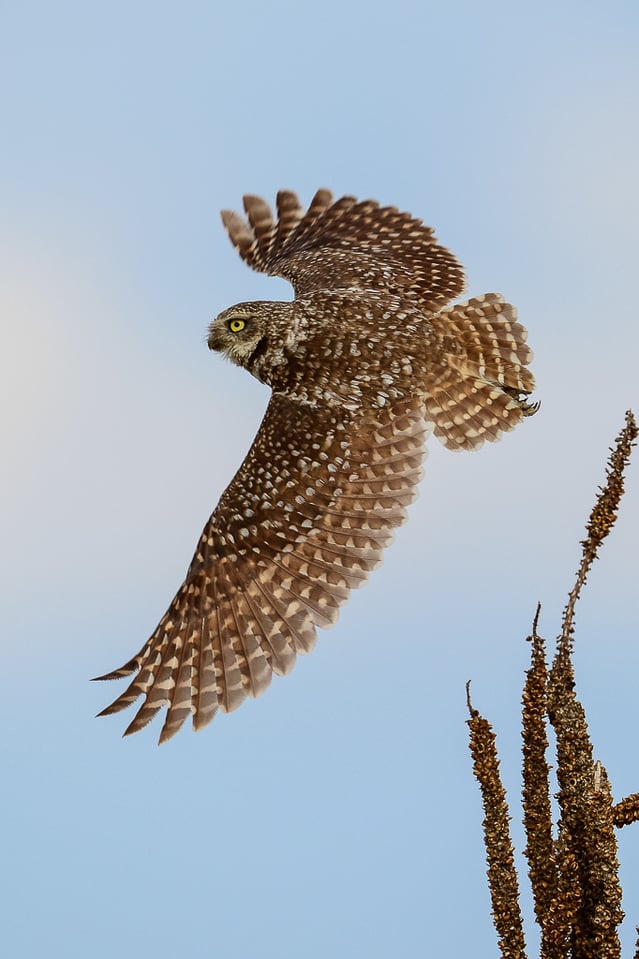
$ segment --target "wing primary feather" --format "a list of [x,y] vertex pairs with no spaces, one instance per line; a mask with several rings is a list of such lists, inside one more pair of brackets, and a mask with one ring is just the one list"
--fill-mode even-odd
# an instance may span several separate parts
[[222,221],[231,241],[238,251],[243,259],[249,261],[249,252],[256,241],[253,231],[243,217],[242,217],[234,211],[226,210],[222,210],[221,215]]
[[279,191],[277,195],[277,211],[278,215],[277,232],[275,243],[278,248],[284,245],[288,239],[295,231],[304,216],[304,211],[296,194],[290,191]]
[[260,605],[254,604],[249,591],[259,585],[259,576],[253,577],[245,589],[238,581],[233,568],[231,572],[235,588],[241,591],[242,597],[262,635],[261,645],[264,650],[270,669],[282,675],[290,671],[295,661],[295,642],[289,643],[284,634],[284,630],[291,632],[291,627],[287,621],[278,622],[278,613],[273,617],[268,614],[269,609],[273,604],[267,593],[261,590],[262,601]]
[[138,675],[136,675],[127,688],[109,705],[97,713],[97,717],[112,715],[125,709],[132,705],[142,694],[142,690],[139,686],[138,681]]
[[183,637],[177,663],[173,672],[173,686],[168,692],[168,708],[159,739],[159,744],[166,742],[179,730],[191,712],[193,644],[190,632],[188,635]]
[[193,716],[193,729],[199,731],[213,720],[220,706],[218,694],[214,652],[213,651],[213,639],[211,635],[210,620],[213,614],[201,616],[199,654],[197,664],[198,685]]
[[[193,651],[193,664],[191,680],[191,707],[193,728],[196,732],[212,721],[218,709],[218,705],[212,651],[209,639],[209,624],[214,603],[212,595],[212,583],[203,575],[198,607],[194,612],[192,631]],[[209,682],[211,670],[213,675],[213,688],[203,692],[203,685]],[[208,654],[204,653],[208,641]]]
[[[312,650],[316,643],[316,633],[315,626],[307,608],[302,604],[298,597],[281,585],[277,585],[278,596],[263,583],[257,576],[251,584],[252,588],[260,592],[261,596],[274,610],[281,624],[285,625],[294,640],[290,658],[286,659],[283,664],[284,668],[281,668],[282,658],[274,662],[274,669],[280,675],[286,675],[295,665],[296,652],[306,653]],[[300,625],[292,623],[292,616],[303,619]],[[281,632],[277,632],[278,638],[281,638]],[[269,641],[273,645],[273,637]],[[287,594],[289,599],[285,600]]]
[[241,673],[233,643],[233,636],[229,632],[229,606],[228,599],[223,589],[223,584],[219,583],[217,572],[213,576],[214,582],[215,608],[217,631],[217,644],[214,643],[214,650],[217,654],[219,669],[219,684],[218,695],[222,712],[231,712],[240,705],[246,695],[243,686]]
[[260,197],[252,195],[245,195],[243,199],[245,211],[254,234],[257,246],[263,259],[267,260],[275,233],[273,215],[269,204]]
[[234,645],[242,676],[243,683],[248,695],[254,698],[266,689],[270,682],[272,673],[253,629],[253,617],[241,616],[240,611],[244,598],[242,589],[236,589],[233,594],[227,594],[229,606],[235,627],[235,636]]
[[179,628],[172,630],[172,638],[167,641],[166,647],[162,652],[158,651],[154,661],[147,666],[148,680],[144,683],[142,671],[139,680],[144,696],[144,700],[140,708],[125,731],[124,736],[129,735],[140,730],[148,724],[162,707],[170,703],[170,692],[175,683],[175,671],[177,667],[181,635],[184,629],[184,623],[180,622]]
[[[146,644],[139,653],[122,666],[106,674],[91,678],[92,682],[117,680],[126,677],[139,670],[142,655],[146,647]],[[102,712],[97,714],[99,716],[105,714]]]

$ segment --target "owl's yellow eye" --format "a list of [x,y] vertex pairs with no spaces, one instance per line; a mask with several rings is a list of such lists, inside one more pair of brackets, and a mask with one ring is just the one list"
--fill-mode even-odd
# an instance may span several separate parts
[[246,321],[242,319],[236,319],[229,320],[228,326],[229,330],[234,333],[238,333],[244,329],[246,325]]

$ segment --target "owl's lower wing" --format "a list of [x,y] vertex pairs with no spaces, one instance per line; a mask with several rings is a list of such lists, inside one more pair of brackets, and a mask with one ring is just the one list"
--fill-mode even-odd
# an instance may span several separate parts
[[247,696],[256,696],[268,686],[273,675],[290,672],[297,654],[308,652],[315,644],[317,626],[330,627],[337,618],[339,606],[379,563],[394,529],[406,519],[406,507],[416,495],[429,425],[417,399],[402,400],[374,412],[349,414],[345,421],[343,411],[314,407],[274,394],[251,450],[206,525],[184,583],[152,636],[136,656],[119,669],[99,679],[115,679],[137,672],[129,687],[101,715],[118,712],[143,695],[144,701],[125,733],[133,733],[144,727],[163,706],[168,706],[160,743],[174,735],[190,714],[197,730],[212,720],[218,710],[233,711]]
[[323,189],[317,192],[306,212],[295,193],[281,190],[277,196],[277,222],[267,203],[259,197],[248,195],[243,198],[247,219],[232,211],[222,211],[222,218],[231,241],[247,264],[257,271],[285,278],[292,283],[298,297],[320,290],[361,290],[387,292],[418,302],[427,310],[438,310],[460,294],[464,287],[464,275],[461,266],[451,252],[437,243],[434,231],[412,216],[393,207],[382,207],[374,200],[357,201],[354,197],[346,196],[334,202],[330,191]]

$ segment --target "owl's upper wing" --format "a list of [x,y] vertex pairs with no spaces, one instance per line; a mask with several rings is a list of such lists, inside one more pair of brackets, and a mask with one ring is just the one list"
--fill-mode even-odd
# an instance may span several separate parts
[[270,207],[263,199],[249,194],[243,198],[248,221],[235,212],[222,210],[222,219],[232,242],[248,265],[257,271],[285,278],[293,284],[297,297],[320,290],[361,289],[390,292],[416,301],[435,312],[460,294],[464,287],[464,275],[461,266],[449,251],[437,243],[433,230],[417,219],[392,207],[381,207],[373,200],[358,201],[346,195],[334,203],[329,190],[320,189],[305,213],[296,195],[289,191],[280,191],[277,196],[278,221],[274,220]]
[[172,737],[191,713],[196,730],[210,722],[219,708],[228,712],[265,689],[274,673],[285,674],[292,668],[297,652],[308,652],[316,641],[316,627],[333,625],[340,605],[381,561],[382,550],[391,541],[393,529],[403,522],[420,476],[428,425],[418,400],[408,399],[374,412],[345,414],[337,409],[314,407],[274,393],[249,454],[224,494],[205,528],[185,580],[151,638],[130,662],[100,679],[114,679],[138,672],[130,685],[101,715],[120,711],[141,696],[145,699],[126,732],[139,731],[163,705],[169,707],[159,741]]

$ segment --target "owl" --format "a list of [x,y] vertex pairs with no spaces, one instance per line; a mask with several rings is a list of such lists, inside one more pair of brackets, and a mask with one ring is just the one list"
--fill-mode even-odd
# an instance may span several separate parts
[[184,581],[150,639],[128,663],[98,679],[119,679],[135,673],[130,685],[100,715],[118,712],[142,697],[143,702],[124,735],[137,732],[166,706],[160,743],[172,737],[190,715],[196,730],[265,690],[274,675],[289,674],[298,655],[312,651],[318,628],[334,625],[341,604],[376,568],[416,493],[430,431],[450,450],[469,450],[495,440],[537,409],[526,400],[533,388],[527,332],[517,321],[515,308],[494,292],[450,306],[464,289],[464,273],[452,253],[437,243],[433,230],[406,212],[346,196],[334,202],[329,190],[319,189],[306,212],[293,192],[277,194],[277,220],[264,199],[244,196],[245,217],[223,210],[222,221],[237,252],[253,270],[290,280],[296,295],[291,302],[243,302],[223,311],[209,326],[208,346],[271,388],[269,404],[251,448],[206,525]]

